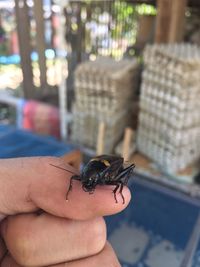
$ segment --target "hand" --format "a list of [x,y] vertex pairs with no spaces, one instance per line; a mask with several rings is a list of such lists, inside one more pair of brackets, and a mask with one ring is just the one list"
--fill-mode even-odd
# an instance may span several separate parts
[[124,188],[123,193],[125,200],[125,206],[119,201],[116,205],[112,192],[113,187],[107,186],[101,186],[97,187],[94,194],[89,194],[83,191],[79,181],[73,181],[73,187],[69,194],[69,200],[66,202],[66,195],[69,184],[70,173],[58,169],[50,165],[51,164],[64,167],[72,170],[72,167],[64,165],[61,159],[52,157],[39,157],[35,158],[22,158],[16,159],[0,160],[0,228],[1,232],[0,241],[0,267],[8,266],[15,267],[26,266],[79,267],[120,266],[116,257],[111,247],[106,241],[106,227],[102,216],[109,215],[119,212],[125,208],[130,200],[130,193],[127,187]]

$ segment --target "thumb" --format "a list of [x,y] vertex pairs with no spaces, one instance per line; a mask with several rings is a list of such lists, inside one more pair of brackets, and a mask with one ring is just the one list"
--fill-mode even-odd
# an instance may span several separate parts
[[62,159],[54,157],[36,157],[32,158],[5,159],[0,160],[0,219],[8,215],[13,215],[19,213],[32,212],[41,209],[56,216],[77,219],[87,219],[98,216],[109,215],[120,211],[126,207],[130,199],[130,193],[127,187],[122,191],[125,198],[125,205],[122,204],[122,201],[117,204],[115,203],[112,192],[113,187],[99,187],[92,196],[82,190],[80,182],[76,181],[73,181],[73,188],[69,195],[69,202],[66,201],[66,194],[69,187],[69,182],[72,175],[70,172],[66,172],[51,165],[62,166],[71,171],[76,172],[72,167],[63,163]]
[[[56,185],[60,184],[61,180],[63,183],[65,178],[63,175],[56,175],[54,169],[49,170],[50,161],[56,164],[60,164],[60,160],[56,158],[44,157],[37,157],[33,158],[26,158],[6,159],[0,160],[0,221],[4,217],[8,215],[13,215],[19,213],[27,212],[31,212],[43,207],[37,204],[37,199],[33,199],[31,195],[37,193],[43,195],[48,192],[52,190],[52,186],[56,191]],[[52,198],[55,198],[52,191]],[[60,179],[58,183],[55,180]],[[66,181],[65,184],[66,187]]]

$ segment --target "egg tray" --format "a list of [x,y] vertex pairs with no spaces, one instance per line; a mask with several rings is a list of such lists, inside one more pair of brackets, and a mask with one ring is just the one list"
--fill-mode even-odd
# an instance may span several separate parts
[[97,142],[98,132],[100,122],[104,122],[105,126],[105,135],[103,140],[104,144],[104,153],[109,153],[113,152],[113,148],[122,136],[125,128],[128,122],[128,116],[127,112],[118,113],[111,117],[109,116],[96,116],[96,114],[86,113],[81,112],[81,111],[77,109],[73,112],[72,135],[72,141],[91,149],[95,150]]

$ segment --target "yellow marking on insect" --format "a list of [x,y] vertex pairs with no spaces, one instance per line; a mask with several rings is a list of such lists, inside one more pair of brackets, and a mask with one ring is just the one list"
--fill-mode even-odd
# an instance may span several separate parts
[[109,167],[110,165],[109,161],[102,159],[96,158],[94,158],[90,160],[90,162],[94,161],[98,161],[102,162],[105,166]]
[[110,165],[109,161],[105,160],[101,160],[108,168]]

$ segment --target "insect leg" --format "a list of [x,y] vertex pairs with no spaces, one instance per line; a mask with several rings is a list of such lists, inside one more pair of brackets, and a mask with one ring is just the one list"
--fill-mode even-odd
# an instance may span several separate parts
[[66,200],[68,200],[68,196],[70,191],[72,190],[72,186],[73,180],[80,180],[80,176],[76,175],[73,175],[72,177],[71,175],[69,187],[67,191],[66,198]]
[[66,200],[68,200],[68,195],[69,193],[72,189],[72,184],[73,180],[71,176],[70,181],[69,187],[66,194]]
[[132,165],[131,165],[124,170],[126,171],[122,173],[123,175],[118,179],[122,179],[125,174],[126,176],[124,181],[120,181],[118,182],[122,185],[120,185],[120,189],[119,192],[122,198],[123,202],[123,204],[125,204],[125,200],[122,192],[123,190],[124,185],[127,185],[128,181],[130,177],[133,172],[133,170],[135,166],[133,163]]
[[[99,176],[99,182],[100,180],[103,181],[102,184],[107,184],[107,183],[110,179],[111,174],[116,173],[118,172],[121,167],[121,165],[118,165],[114,164],[110,166],[105,169]],[[105,180],[104,178],[105,176]]]
[[[123,202],[124,205],[125,203],[125,199],[122,192],[123,190],[124,185],[126,185],[127,184],[131,174],[133,173],[133,170],[135,166],[133,163],[132,165],[131,165],[126,168],[117,176],[115,180],[107,182],[107,184],[112,185],[116,185],[115,189],[113,190],[114,196],[116,202],[117,204],[117,201],[116,194],[119,187],[120,187],[120,188],[119,192],[122,198]],[[124,182],[122,179],[125,177]]]
[[127,184],[131,174],[133,173],[133,170],[135,166],[136,165],[132,164],[126,168],[120,173],[116,176],[115,180],[116,182],[118,181],[120,182],[122,178],[126,177],[125,178],[125,179],[123,182],[124,186],[125,185]]
[[117,191],[119,188],[120,186],[120,192],[121,190],[120,194],[122,195],[123,203],[124,205],[125,201],[124,198],[122,194],[122,191],[121,191],[123,188],[123,182],[119,181],[119,182],[114,181],[111,181],[107,182],[107,185],[115,185],[116,186],[113,191],[115,202],[118,203],[116,195]]
[[116,204],[117,203],[118,203],[116,195],[118,189],[120,185],[118,183],[113,191],[114,196]]
[[122,193],[124,185],[122,181],[120,184],[121,184],[120,187],[120,188],[119,192],[122,198],[123,202],[124,205],[125,203],[125,199]]
[[116,184],[116,181],[114,182],[115,181],[108,183],[111,185],[116,185],[116,186],[114,190],[113,191],[116,204],[117,203],[118,203],[116,195],[117,191],[119,188],[120,187],[119,193],[121,196],[123,201],[123,205],[125,203],[125,199],[122,192],[123,191],[124,183],[121,181],[120,181]]
[[117,191],[120,187],[119,193],[121,196],[123,201],[123,205],[125,203],[125,199],[122,192],[123,190],[124,185],[122,181],[119,181],[116,186],[116,184],[116,182],[113,182],[109,183],[114,185],[115,183],[116,187],[115,188],[113,191],[116,204],[117,203],[118,203],[116,196]]

